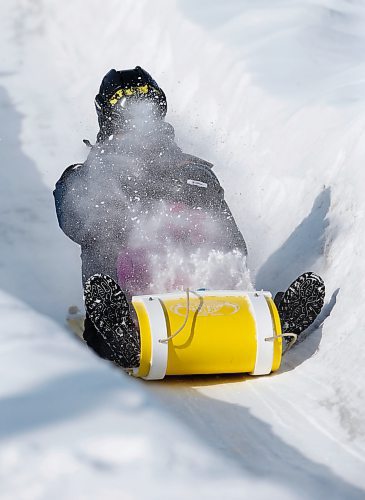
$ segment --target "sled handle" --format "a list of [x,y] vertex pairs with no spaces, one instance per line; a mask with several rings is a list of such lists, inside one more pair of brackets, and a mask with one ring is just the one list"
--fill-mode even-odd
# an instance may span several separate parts
[[289,337],[293,338],[291,340],[286,347],[283,352],[282,355],[284,355],[290,350],[297,340],[298,335],[294,333],[283,333],[285,334],[275,335],[271,337],[267,337],[266,336],[265,341],[273,341],[278,338],[282,338]]
[[186,290],[186,302],[187,304],[186,309],[186,313],[184,321],[180,328],[175,332],[171,335],[163,339],[159,339],[158,343],[167,343],[172,339],[178,335],[184,328],[188,320],[190,311],[190,290],[188,287]]

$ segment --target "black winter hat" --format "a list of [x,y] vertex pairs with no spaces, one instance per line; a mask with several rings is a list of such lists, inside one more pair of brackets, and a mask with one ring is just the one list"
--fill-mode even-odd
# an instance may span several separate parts
[[157,104],[156,109],[159,118],[163,119],[167,111],[167,103],[165,94],[148,72],[143,69],[138,65],[134,69],[119,71],[112,69],[104,76],[100,86],[99,92],[95,98],[95,105],[99,121],[100,129],[106,133],[113,133],[114,129],[119,126],[123,118],[124,111],[129,101],[147,99]]

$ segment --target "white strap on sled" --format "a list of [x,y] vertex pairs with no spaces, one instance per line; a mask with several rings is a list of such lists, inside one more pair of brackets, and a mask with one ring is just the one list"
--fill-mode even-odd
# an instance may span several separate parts
[[255,365],[254,370],[249,374],[254,375],[265,375],[271,373],[272,369],[274,352],[274,347],[273,342],[267,342],[266,338],[273,336],[274,332],[273,322],[268,304],[266,299],[264,293],[255,292],[254,294],[250,294],[248,295],[252,308],[252,315],[255,320],[256,326],[256,341],[257,347]]
[[149,319],[151,336],[151,349],[150,370],[148,374],[144,379],[149,380],[160,380],[164,378],[166,374],[168,354],[168,344],[159,342],[161,335],[165,337],[167,336],[167,331],[165,315],[160,300],[156,297],[143,296],[138,298],[137,300],[143,303]]

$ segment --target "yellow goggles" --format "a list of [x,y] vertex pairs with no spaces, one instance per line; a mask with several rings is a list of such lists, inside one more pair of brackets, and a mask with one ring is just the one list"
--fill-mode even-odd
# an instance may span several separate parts
[[157,89],[146,84],[147,85],[118,89],[109,99],[109,104],[114,107],[123,97],[136,96],[140,96],[147,95],[151,91],[159,93]]

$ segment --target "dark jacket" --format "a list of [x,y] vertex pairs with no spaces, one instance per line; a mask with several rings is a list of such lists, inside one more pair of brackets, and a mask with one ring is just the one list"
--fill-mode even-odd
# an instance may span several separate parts
[[166,202],[176,204],[182,203],[194,209],[202,210],[220,226],[219,237],[215,235],[209,243],[212,248],[227,250],[239,249],[245,256],[247,252],[245,242],[224,199],[224,192],[212,169],[212,164],[194,156],[183,153],[174,141],[174,130],[170,124],[161,121],[152,129],[137,131],[132,130],[124,135],[110,138],[93,146],[87,160],[82,164],[71,165],[65,171],[57,183],[54,193],[57,215],[60,226],[66,235],[81,246],[83,282],[94,273],[104,273],[116,278],[116,260],[121,249],[128,244],[128,237],[136,224],[137,212],[147,213],[154,210],[157,203]]

